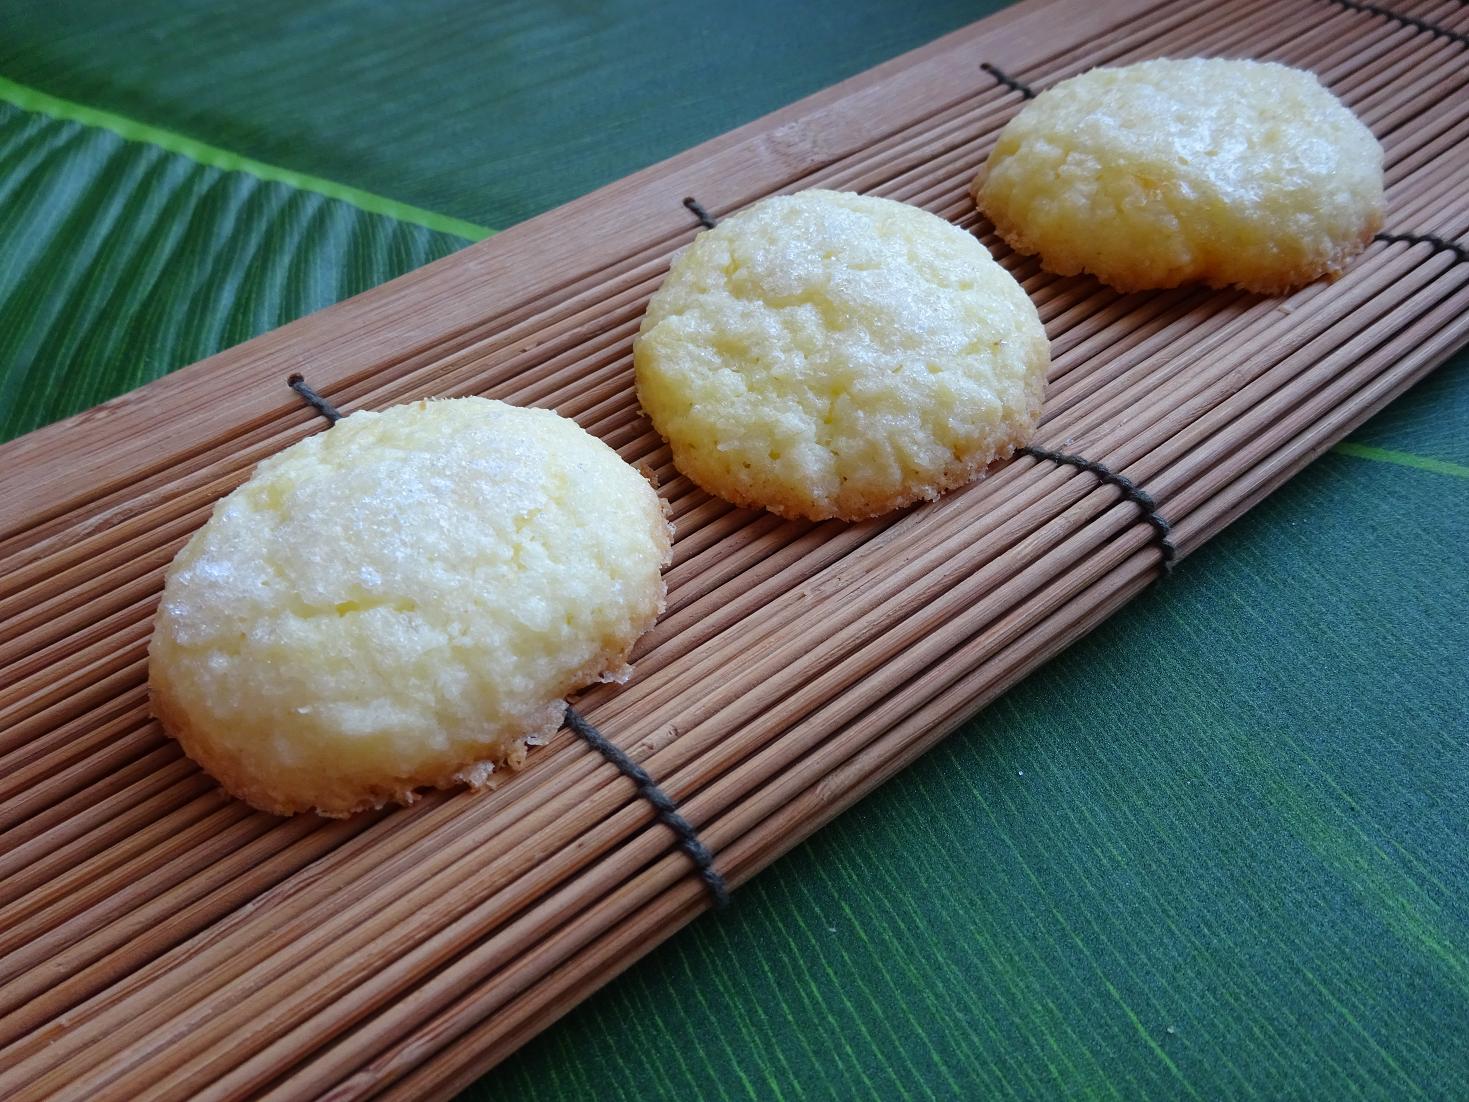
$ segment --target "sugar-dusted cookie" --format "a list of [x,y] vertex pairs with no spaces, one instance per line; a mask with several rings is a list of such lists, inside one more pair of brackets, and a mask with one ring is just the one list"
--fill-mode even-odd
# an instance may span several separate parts
[[560,726],[566,694],[595,680],[625,677],[630,649],[662,609],[670,533],[660,498],[644,477],[573,422],[548,411],[517,408],[478,397],[406,404],[377,413],[360,412],[262,462],[247,482],[218,503],[211,518],[187,543],[168,572],[150,649],[149,679],[153,706],[166,731],[229,791],[264,810],[342,815],[394,801],[411,802],[417,787],[485,783],[494,767],[520,764],[527,747]]
[[711,493],[788,517],[860,519],[884,513],[965,483],[1030,439],[1039,415],[1049,357],[1047,340],[1035,308],[1022,289],[971,234],[906,203],[848,193],[812,190],[766,199],[701,234],[678,259],[650,303],[634,348],[639,402],[669,445],[677,468]]
[[1042,92],[1007,125],[972,188],[976,202],[1006,241],[1019,251],[1038,254],[1044,267],[1063,275],[1090,273],[1121,291],[1172,287],[1194,281],[1273,294],[1339,271],[1368,243],[1383,221],[1383,151],[1371,132],[1310,73],[1273,63],[1198,58],[1154,61],[1089,71]]

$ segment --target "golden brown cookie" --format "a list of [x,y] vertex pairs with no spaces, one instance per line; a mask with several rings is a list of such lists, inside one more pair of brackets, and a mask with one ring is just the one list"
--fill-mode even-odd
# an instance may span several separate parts
[[604,444],[553,412],[464,397],[358,413],[262,462],[249,481],[218,503],[210,520],[189,540],[169,570],[149,652],[152,704],[166,731],[230,792],[267,811],[341,814],[413,799],[415,787],[485,783],[494,768],[520,763],[528,745],[554,732],[562,721],[565,694],[596,680],[624,678],[631,647],[662,609],[670,536],[661,500],[647,481]]
[[676,467],[712,494],[789,517],[861,519],[893,510],[968,482],[1029,439],[1038,420],[1049,360],[1048,343],[1035,308],[1018,284],[972,235],[927,212],[892,200],[812,189],[766,199],[701,234],[677,260],[650,303],[634,348],[638,393],[643,408],[670,446]]
[[1274,294],[1341,270],[1371,239],[1383,222],[1383,150],[1370,131],[1310,73],[1273,63],[1198,58],[1154,61],[1089,71],[1042,92],[1006,126],[973,187],[974,199],[1012,248],[1039,256],[1045,269],[1064,275],[1089,273],[1121,291],[1172,287],[1195,281]]

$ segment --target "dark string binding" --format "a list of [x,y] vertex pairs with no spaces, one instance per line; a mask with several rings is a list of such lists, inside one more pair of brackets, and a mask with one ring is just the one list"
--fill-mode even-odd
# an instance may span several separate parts
[[1031,446],[1017,449],[1016,454],[1047,460],[1060,465],[1069,465],[1093,474],[1103,483],[1114,486],[1121,490],[1125,499],[1135,504],[1142,511],[1144,520],[1155,530],[1155,542],[1160,552],[1162,577],[1169,575],[1174,568],[1177,552],[1171,538],[1171,525],[1160,512],[1153,497],[1126,477],[1113,471],[1102,463],[1072,454]]
[[[565,725],[634,783],[638,795],[654,808],[656,819],[673,832],[677,848],[690,859],[708,890],[716,910],[729,906],[730,894],[726,882],[715,866],[712,854],[700,839],[696,830],[678,811],[675,803],[638,763],[568,704],[565,710]],[[319,414],[334,425],[343,415],[307,383],[301,374],[292,374],[287,381],[289,386]]]
[[302,375],[298,373],[288,377],[288,386],[294,391],[314,410],[320,415],[333,424],[342,418],[341,412],[307,383]]
[[718,221],[693,197],[687,197],[682,200],[684,206],[694,214],[702,226],[707,229],[712,229],[716,227]]
[[[1426,33],[1434,38],[1469,46],[1469,35],[1363,0],[1326,0],[1346,10],[1380,16],[1392,22]],[[1037,94],[1034,89],[1006,73],[991,63],[985,62],[979,66],[1002,85],[1020,94],[1026,99],[1034,99]],[[1469,0],[1458,0],[1460,4],[1469,3]]]
[[1428,244],[1432,247],[1433,253],[1448,252],[1454,257],[1456,263],[1469,263],[1469,249],[1463,245],[1432,234],[1396,233],[1381,232],[1375,235],[1374,241],[1388,243]]
[[634,783],[638,794],[655,809],[657,819],[674,833],[677,848],[685,854],[696,867],[717,909],[728,907],[730,896],[726,882],[715,866],[712,854],[700,839],[694,827],[680,814],[674,801],[662,790],[645,770],[619,747],[610,741],[568,704],[565,715],[566,726]]
[[980,64],[980,68],[995,78],[998,83],[1020,94],[1026,99],[1032,99],[1036,97],[1037,93],[1027,85],[1019,81],[988,62]]
[[1469,35],[1453,31],[1421,19],[1362,0],[1327,0],[1346,10],[1381,16],[1395,23],[1428,33],[1432,38],[1439,38],[1469,47]]

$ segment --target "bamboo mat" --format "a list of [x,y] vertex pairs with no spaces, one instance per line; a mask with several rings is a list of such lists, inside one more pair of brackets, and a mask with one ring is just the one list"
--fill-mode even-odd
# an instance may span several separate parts
[[[967,490],[883,523],[809,526],[731,508],[691,489],[636,414],[628,346],[648,295],[697,225],[680,201],[691,194],[719,216],[773,191],[836,186],[909,200],[979,232],[1034,296],[1053,339],[1054,368],[1040,443],[1104,460],[1153,492],[1186,554],[1462,344],[1469,335],[1469,264],[1443,245],[1469,232],[1466,7],[1456,2],[1372,5],[1314,0],[1173,3],[1032,1],[395,282],[203,362],[103,407],[0,447],[0,669],[0,1095],[7,1097],[435,1097],[464,1085],[705,907],[701,886],[623,779],[563,733],[492,795],[434,794],[412,808],[343,822],[264,817],[226,798],[161,736],[145,713],[144,654],[163,567],[214,502],[264,456],[319,427],[284,385],[298,369],[343,409],[376,408],[417,395],[477,393],[555,407],[660,474],[679,529],[667,615],[643,644],[633,683],[585,693],[578,707],[664,781],[738,885],[1138,592],[1156,573],[1158,555],[1135,509],[1085,473],[1021,458]],[[1006,251],[976,218],[964,188],[1022,98],[980,65],[1038,89],[1097,63],[1192,54],[1268,57],[1312,68],[1366,120],[1388,149],[1389,231],[1411,239],[1374,244],[1342,279],[1275,300],[1199,289],[1121,297],[1088,280],[1052,278]]]

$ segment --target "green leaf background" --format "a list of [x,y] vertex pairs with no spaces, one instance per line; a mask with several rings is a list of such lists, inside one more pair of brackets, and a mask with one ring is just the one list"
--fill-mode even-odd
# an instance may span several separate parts
[[[731,912],[696,923],[465,1094],[474,1099],[1199,1098],[1464,1098],[1469,1087],[1469,560],[1469,361],[1460,356],[1195,557],[1177,575],[999,702],[921,762],[743,890]],[[0,435],[14,436],[401,273],[957,27],[996,5],[954,2],[558,3],[377,5],[363,0],[237,5],[22,1],[0,14]]]

